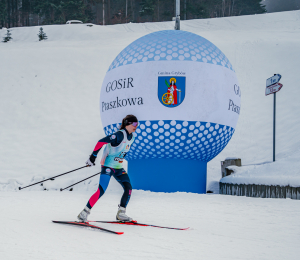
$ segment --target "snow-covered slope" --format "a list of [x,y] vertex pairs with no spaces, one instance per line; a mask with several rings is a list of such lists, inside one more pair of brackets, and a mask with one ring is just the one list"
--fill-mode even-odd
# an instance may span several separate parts
[[[25,185],[84,165],[97,140],[104,135],[99,116],[99,98],[102,81],[109,65],[120,51],[137,38],[154,31],[174,28],[174,22],[133,24],[111,26],[59,25],[43,27],[48,37],[47,41],[39,42],[37,35],[40,27],[12,28],[13,42],[0,43],[0,188],[0,205],[0,259],[10,260],[21,259],[105,259],[109,260],[120,259],[214,259],[290,259],[295,260],[299,258],[299,205],[300,201],[186,193],[158,193],[134,190],[127,212],[129,216],[145,223],[178,227],[192,227],[187,231],[183,231],[105,224],[101,227],[125,232],[122,237],[88,229],[54,224],[50,220],[74,220],[97,186],[98,177],[76,186],[73,192],[41,192],[28,190],[43,190],[42,185],[16,192],[18,185]],[[271,180],[283,183],[286,179],[295,176],[294,183],[298,180],[299,152],[300,138],[298,134],[300,105],[299,101],[298,72],[300,56],[300,11],[228,18],[182,21],[181,28],[198,34],[210,40],[222,50],[234,66],[242,89],[242,109],[236,131],[232,139],[222,153],[208,164],[208,188],[218,191],[216,183],[221,179],[220,161],[228,157],[240,157],[246,171],[266,176],[276,173],[277,177]],[[106,193],[93,209],[89,219],[98,220],[114,220],[122,189],[113,180]],[[264,97],[265,80],[275,73],[281,73],[284,86],[277,96],[277,162],[272,164],[272,96]],[[52,190],[67,186],[100,170],[99,166],[78,171],[45,183],[43,187]],[[4,37],[5,31],[0,29],[0,37]]]
[[[85,192],[27,192],[1,192],[1,206],[3,210],[0,216],[0,260],[38,260],[42,259],[57,260],[80,260],[85,259],[92,260],[97,259],[114,260],[118,259],[131,260],[196,260],[200,259],[221,260],[280,260],[284,259],[295,260],[299,259],[299,222],[298,217],[300,213],[299,200],[264,199],[221,195],[204,195],[189,193],[158,193],[139,191],[135,191],[127,211],[129,215],[144,223],[174,227],[191,227],[185,231],[172,230],[147,227],[130,226],[96,223],[101,227],[125,233],[120,236],[79,227],[55,224],[50,220],[73,220],[85,204],[89,194]],[[116,212],[120,194],[108,192],[94,207],[90,216],[90,220],[113,220]]]
[[[150,32],[167,29],[173,29],[174,22],[129,24],[109,26],[61,25],[42,26],[48,37],[47,41],[38,42],[39,27],[11,28],[13,40],[8,43],[0,43],[0,165],[0,189],[5,190],[15,189],[19,185],[26,185],[43,177],[49,177],[84,165],[97,140],[104,135],[99,115],[99,98],[102,81],[110,64],[119,52],[134,40]],[[216,183],[221,178],[220,161],[233,156],[242,158],[242,165],[263,163],[272,161],[272,117],[273,101],[272,96],[264,96],[265,80],[277,72],[283,76],[281,81],[284,86],[277,96],[277,158],[284,172],[286,165],[295,172],[299,167],[288,157],[299,153],[300,138],[298,134],[300,123],[298,116],[300,111],[298,79],[300,54],[300,11],[287,12],[239,17],[182,21],[181,29],[198,34],[208,39],[223,51],[235,68],[242,90],[242,105],[240,117],[235,134],[223,152],[208,164],[208,188],[217,190]],[[80,179],[95,173],[100,167],[79,171],[45,184],[48,189],[55,189],[66,186]],[[76,187],[76,189],[94,189],[99,179],[94,179]],[[119,186],[115,183],[109,188],[118,190]],[[4,37],[6,30],[0,30],[0,38]],[[43,187],[35,187],[31,189],[40,189]],[[272,171],[272,164],[268,170]]]

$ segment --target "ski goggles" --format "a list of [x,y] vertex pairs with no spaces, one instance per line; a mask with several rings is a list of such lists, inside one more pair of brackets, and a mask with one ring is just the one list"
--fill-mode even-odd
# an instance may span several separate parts
[[129,125],[134,125],[132,126],[136,127],[138,126],[138,122],[128,122]]

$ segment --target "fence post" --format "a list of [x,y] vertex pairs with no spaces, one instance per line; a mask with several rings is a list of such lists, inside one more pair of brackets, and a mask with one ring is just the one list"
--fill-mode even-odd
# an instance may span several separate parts
[[286,188],[286,198],[291,198],[291,188],[292,187],[288,186]]
[[259,197],[263,198],[266,198],[266,186],[265,185],[261,185],[261,196]]
[[261,185],[257,185],[257,192],[256,197],[261,197]]
[[297,187],[297,200],[300,200],[300,187]]
[[258,185],[254,184],[252,186],[252,197],[257,197],[257,186]]
[[234,185],[234,194],[232,194],[238,196],[239,185],[235,184]]
[[280,198],[281,196],[280,197],[281,192],[280,187],[281,186],[277,185],[275,187],[275,196],[276,198]]
[[243,184],[241,190],[241,196],[245,196],[245,184]]
[[276,198],[276,187],[272,185],[270,187],[270,192],[271,198]]
[[285,200],[286,196],[286,187],[284,186],[282,187],[281,188],[281,198],[284,198]]
[[291,198],[293,199],[297,199],[297,188],[293,187],[291,187]]

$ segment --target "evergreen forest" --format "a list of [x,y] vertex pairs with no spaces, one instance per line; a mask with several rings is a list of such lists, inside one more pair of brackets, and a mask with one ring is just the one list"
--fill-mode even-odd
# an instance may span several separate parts
[[[13,27],[42,25],[59,24],[64,24],[69,20],[79,20],[85,23],[91,23],[103,25],[126,23],[132,22],[135,23],[148,22],[171,21],[175,14],[175,0],[0,0],[0,27]],[[181,20],[210,18],[242,15],[259,14],[266,12],[265,7],[261,4],[261,0],[180,0],[180,10]]]

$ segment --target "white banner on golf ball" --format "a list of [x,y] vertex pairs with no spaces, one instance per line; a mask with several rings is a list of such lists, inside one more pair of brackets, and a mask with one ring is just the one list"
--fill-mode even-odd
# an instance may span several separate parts
[[238,83],[234,72],[224,67],[211,64],[189,61],[182,62],[178,61],[151,61],[153,62],[138,63],[120,67],[112,70],[107,73],[102,86],[100,106],[102,123],[104,127],[121,121],[123,117],[130,113],[136,115],[139,120],[179,120],[212,122],[230,126],[235,128],[239,114],[240,100],[240,96],[236,94],[235,90]]

